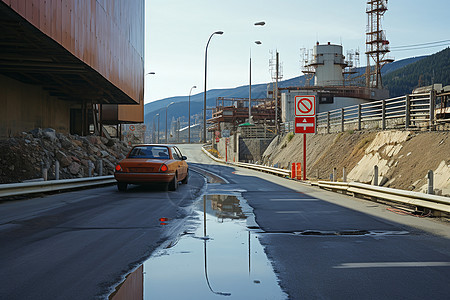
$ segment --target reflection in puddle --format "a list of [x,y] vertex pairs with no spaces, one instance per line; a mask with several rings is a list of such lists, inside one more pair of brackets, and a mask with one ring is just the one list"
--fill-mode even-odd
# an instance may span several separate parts
[[[277,279],[260,243],[257,234],[247,229],[246,215],[239,204],[239,199],[233,195],[207,195],[201,203],[197,213],[199,217],[197,229],[193,232],[182,237],[174,247],[157,251],[149,260],[144,263],[144,299],[210,299],[215,298],[242,299],[283,299],[287,298],[277,283]],[[203,223],[203,216],[206,216]]]

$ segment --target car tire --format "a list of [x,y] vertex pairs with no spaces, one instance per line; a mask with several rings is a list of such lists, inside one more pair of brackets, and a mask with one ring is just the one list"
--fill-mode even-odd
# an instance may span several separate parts
[[168,190],[171,191],[176,191],[178,184],[177,175],[175,174],[174,178],[169,182],[168,186]]
[[187,184],[188,182],[189,171],[188,173],[187,171],[185,178],[180,182],[183,184]]
[[118,182],[117,185],[119,191],[124,192],[127,190],[127,183],[124,183]]

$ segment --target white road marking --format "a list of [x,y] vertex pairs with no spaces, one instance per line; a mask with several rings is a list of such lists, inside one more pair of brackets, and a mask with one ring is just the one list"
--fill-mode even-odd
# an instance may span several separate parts
[[295,198],[290,199],[288,198],[282,198],[280,199],[270,199],[270,201],[318,201],[318,199],[314,198],[305,198],[301,199],[297,198],[293,199]]
[[371,263],[367,262],[369,263],[344,263],[340,265],[332,267],[335,268],[379,268],[400,267],[448,267],[450,266],[450,262],[379,262]]

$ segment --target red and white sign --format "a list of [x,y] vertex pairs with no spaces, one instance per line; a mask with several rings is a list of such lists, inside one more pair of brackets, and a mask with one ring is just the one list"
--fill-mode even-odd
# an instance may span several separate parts
[[311,117],[295,117],[295,133],[315,133],[315,127],[316,129],[315,122],[315,116]]
[[315,96],[295,96],[295,116],[315,116]]

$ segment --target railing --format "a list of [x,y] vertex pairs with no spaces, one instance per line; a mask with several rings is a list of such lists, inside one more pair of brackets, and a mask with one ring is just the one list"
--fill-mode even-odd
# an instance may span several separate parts
[[[425,128],[430,130],[443,129],[448,129],[450,121],[449,117],[450,113],[450,107],[443,107],[447,102],[447,94],[438,94],[437,97],[442,103],[435,105],[436,96],[434,90],[428,93],[412,94],[394,98],[355,105],[332,110],[316,114],[316,133],[329,133],[368,129],[421,129]],[[286,133],[294,131],[294,121],[281,123],[281,132]]]
[[7,197],[39,193],[58,191],[70,189],[89,187],[101,185],[112,184],[116,182],[113,175],[103,176],[70,179],[58,180],[42,181],[22,183],[4,184],[0,184],[0,198]]
[[435,211],[450,213],[450,198],[436,195],[426,194],[418,192],[395,189],[354,182],[341,182],[319,181],[317,184],[320,188],[329,189],[333,191],[338,191],[355,196],[364,196],[372,198],[381,199],[386,201],[400,203],[409,206],[424,208]]
[[428,127],[432,129],[435,124],[435,114],[432,93],[426,93],[422,94],[415,94],[367,103],[355,105],[320,113],[317,114],[316,121],[317,131],[322,133],[341,132],[348,130],[374,129],[397,129],[401,128],[408,129]]

